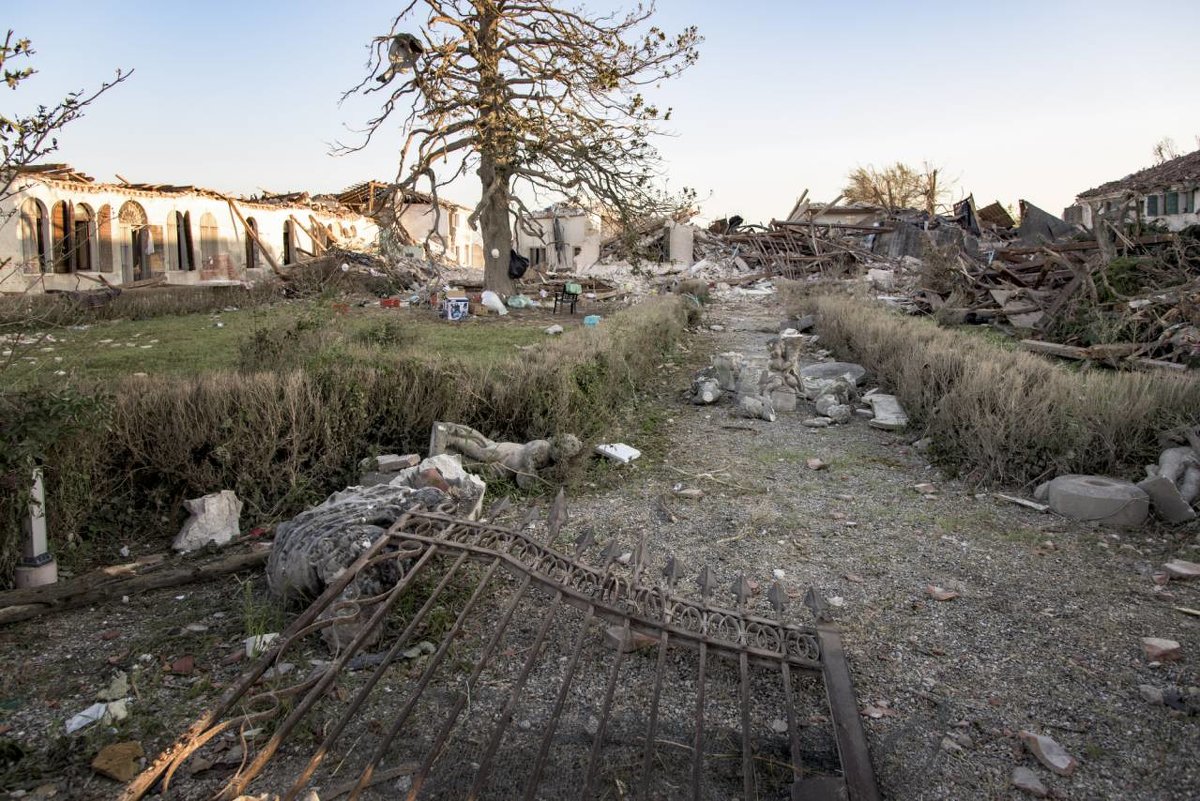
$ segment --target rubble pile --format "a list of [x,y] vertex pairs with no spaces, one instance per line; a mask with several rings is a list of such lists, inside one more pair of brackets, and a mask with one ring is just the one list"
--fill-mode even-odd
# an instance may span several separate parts
[[[849,423],[856,415],[868,418],[873,427],[901,431],[909,422],[897,399],[874,390],[861,395],[860,386],[867,374],[862,365],[832,361],[824,361],[801,366],[802,356],[820,340],[801,331],[812,326],[811,317],[785,323],[779,335],[768,340],[766,359],[750,358],[739,352],[724,352],[712,357],[711,365],[694,376],[689,399],[696,405],[713,405],[728,397],[734,403],[731,412],[734,416],[775,422],[779,413],[799,411],[802,402],[810,405],[816,415],[804,419],[803,426],[817,428]],[[826,359],[829,353],[819,352]]]

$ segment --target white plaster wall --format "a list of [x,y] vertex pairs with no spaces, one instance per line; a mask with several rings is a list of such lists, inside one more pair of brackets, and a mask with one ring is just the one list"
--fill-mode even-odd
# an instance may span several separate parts
[[[439,215],[435,215],[431,205],[410,205],[401,213],[400,223],[417,245],[423,245],[426,239],[433,231],[436,217],[438,232],[445,243],[447,258],[463,266],[484,268],[482,249],[483,242],[481,233],[468,225],[469,210],[460,206],[443,207]],[[437,247],[436,238],[431,244]],[[452,216],[454,225],[450,225]]]
[[[532,236],[518,228],[516,252],[529,258],[531,248],[545,247],[548,268],[554,270],[566,270],[581,269],[591,266],[599,260],[602,237],[599,217],[590,213],[559,217],[566,246],[566,260],[560,264],[554,246],[553,216],[535,216],[531,221],[539,233]],[[576,256],[573,251],[577,246],[581,252]]]
[[[54,182],[26,181],[15,194],[0,205],[0,215],[19,209],[26,198],[35,198],[45,205],[47,215],[45,235],[48,246],[51,237],[49,214],[58,201],[89,205],[96,217],[92,238],[92,266],[100,267],[99,215],[106,204],[111,212],[113,271],[59,274],[25,269],[19,215],[15,214],[0,227],[0,260],[12,259],[0,274],[0,292],[84,289],[100,286],[83,276],[99,276],[116,285],[132,279],[132,255],[117,217],[122,204],[132,199],[142,207],[152,231],[154,274],[164,273],[169,283],[196,284],[213,277],[211,266],[202,263],[200,221],[206,211],[216,219],[217,256],[227,255],[236,279],[254,279],[270,274],[269,262],[259,253],[259,269],[246,271],[246,231],[224,200],[196,194],[168,195],[105,185],[79,186]],[[324,225],[331,225],[338,241],[360,247],[373,243],[379,234],[376,224],[367,217],[319,212],[304,206],[280,207],[234,201],[244,217],[254,219],[263,248],[282,264],[284,224],[292,214],[305,228],[311,228],[310,215]],[[196,270],[179,270],[168,250],[168,222],[176,212],[190,212]],[[293,223],[294,239],[297,250],[314,251],[312,240],[300,225]],[[343,227],[348,235],[352,228],[356,237],[342,236]]]
[[669,227],[671,263],[675,266],[687,267],[694,264],[694,238],[695,228],[689,224],[670,223]]

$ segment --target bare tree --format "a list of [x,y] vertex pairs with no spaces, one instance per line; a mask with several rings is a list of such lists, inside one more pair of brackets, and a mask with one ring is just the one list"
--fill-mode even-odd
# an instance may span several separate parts
[[[503,293],[513,291],[508,271],[514,221],[532,233],[523,197],[545,191],[616,211],[626,221],[658,210],[669,199],[656,188],[658,156],[648,140],[671,115],[645,98],[643,88],[674,76],[696,61],[700,36],[693,26],[672,37],[650,23],[655,6],[641,4],[628,13],[596,16],[546,0],[411,0],[395,19],[389,34],[374,40],[367,78],[346,94],[388,91],[381,112],[368,122],[361,142],[342,150],[361,150],[394,113],[405,115],[401,126],[405,136],[395,186],[397,194],[427,186],[436,203],[439,188],[472,169],[481,180],[481,198],[468,219],[471,226],[481,225],[485,254],[485,287]],[[401,28],[420,24],[419,38]]]
[[874,166],[858,167],[851,171],[843,195],[848,201],[877,205],[891,211],[909,208],[921,208],[934,215],[950,189],[940,181],[940,170],[926,161],[920,169],[901,162],[896,163],[878,170]]
[[[18,193],[17,180],[24,169],[39,162],[58,149],[57,135],[66,126],[82,116],[86,108],[105,92],[128,78],[133,73],[118,70],[113,78],[90,92],[82,90],[71,93],[53,105],[39,105],[31,112],[8,115],[0,111],[0,205],[4,205]],[[29,62],[35,52],[29,39],[16,37],[14,31],[9,30],[0,46],[0,68],[6,85],[15,92],[37,73]],[[23,265],[15,264],[11,257],[0,258],[0,277],[10,270],[23,269]],[[19,210],[15,205],[0,212],[0,228],[9,223]]]
[[1161,164],[1179,157],[1181,155],[1175,142],[1170,136],[1165,136],[1155,144],[1152,150],[1156,165]]

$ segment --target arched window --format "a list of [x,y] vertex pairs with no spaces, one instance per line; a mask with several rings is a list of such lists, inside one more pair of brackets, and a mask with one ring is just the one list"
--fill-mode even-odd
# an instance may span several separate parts
[[200,230],[201,264],[206,267],[211,267],[218,254],[220,244],[217,220],[210,212],[204,212],[200,218]]
[[122,277],[125,282],[150,278],[150,257],[154,252],[155,245],[153,241],[144,209],[136,201],[126,201],[121,207],[118,214],[118,221]]
[[283,265],[292,264],[295,260],[294,247],[294,237],[293,226],[291,220],[285,220],[283,226]]
[[113,214],[111,205],[102,205],[97,214],[98,248],[98,269],[102,272],[112,272],[114,263],[113,250],[112,220]]
[[45,206],[36,198],[26,198],[21,207],[20,214],[20,227],[23,265],[25,272],[36,273],[45,272],[49,263],[47,241],[47,212]]
[[258,267],[258,247],[256,242],[256,238],[258,233],[258,225],[254,217],[248,217],[245,221],[248,228],[245,239],[245,260],[247,269],[254,269]]
[[74,271],[74,254],[72,245],[73,227],[73,210],[71,205],[63,201],[58,201],[51,207],[51,243],[53,262],[53,273],[68,273]]
[[74,269],[81,271],[94,271],[96,267],[95,251],[97,247],[96,238],[96,225],[95,214],[89,205],[81,203],[75,205],[74,214],[73,245]]

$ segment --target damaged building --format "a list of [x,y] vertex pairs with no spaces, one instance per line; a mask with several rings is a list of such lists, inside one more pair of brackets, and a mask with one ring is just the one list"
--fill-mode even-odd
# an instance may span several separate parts
[[[304,192],[237,197],[196,186],[129,182],[105,183],[62,163],[27,167],[16,177],[10,195],[0,202],[0,219],[12,219],[0,228],[0,293],[75,291],[105,284],[116,286],[156,279],[169,284],[202,285],[260,280],[276,268],[304,261],[332,249],[373,250],[387,218],[376,204],[378,182],[363,182],[335,195],[314,195]],[[412,242],[422,242],[435,226],[445,247],[444,258],[466,265],[483,265],[482,245],[478,235],[466,224],[467,208],[442,200],[435,215],[431,198],[415,192],[400,202],[400,220]]]
[[1143,221],[1160,223],[1169,231],[1179,231],[1192,225],[1200,224],[1200,149],[1088,190],[1079,194],[1074,205],[1064,211],[1065,220],[1092,228],[1099,213],[1111,213],[1126,203],[1130,207],[1129,216],[1139,216]]
[[619,259],[634,256],[657,264],[678,267],[689,266],[694,263],[694,227],[686,222],[668,218],[654,218],[643,222],[624,236],[613,230],[614,226],[597,213],[568,203],[560,203],[530,215],[527,221],[530,231],[519,225],[516,234],[516,251],[529,260],[531,267],[545,272],[579,272],[605,258]]

